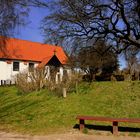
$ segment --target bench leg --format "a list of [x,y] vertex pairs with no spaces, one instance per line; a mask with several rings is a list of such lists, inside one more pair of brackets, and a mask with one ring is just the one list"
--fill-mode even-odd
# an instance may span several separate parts
[[84,120],[81,120],[80,118],[79,122],[79,126],[80,124],[79,128],[81,132],[84,128],[85,126],[85,124]]
[[118,122],[113,122],[113,133],[114,135],[118,135]]

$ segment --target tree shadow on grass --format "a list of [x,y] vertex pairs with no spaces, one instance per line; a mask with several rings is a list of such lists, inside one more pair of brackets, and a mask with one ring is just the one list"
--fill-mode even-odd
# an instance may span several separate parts
[[[1,115],[0,118],[1,120],[1,118],[11,116],[18,112],[19,112],[26,109],[27,108],[34,105],[38,103],[38,102],[35,101],[27,104],[28,103],[24,102],[25,105],[20,107],[16,109],[12,112],[5,112],[5,114]],[[7,110],[11,110],[9,109],[15,106],[16,106],[17,108],[18,104],[19,104],[18,102],[17,107],[16,105],[16,104],[13,106],[8,106],[5,108],[3,109]]]
[[[92,130],[93,129],[94,130],[103,131],[107,131],[110,132],[108,131],[112,132],[112,126],[100,125],[91,125],[85,124],[85,128],[90,129],[88,130]],[[140,133],[140,128],[130,127],[123,127],[119,126],[118,129],[119,132],[131,132]],[[79,129],[79,124],[75,124],[73,128],[75,129]]]

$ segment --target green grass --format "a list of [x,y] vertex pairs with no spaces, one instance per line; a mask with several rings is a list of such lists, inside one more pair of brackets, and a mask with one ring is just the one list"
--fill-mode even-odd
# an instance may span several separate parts
[[[93,82],[92,84],[84,83],[80,84],[78,90],[78,94],[74,93],[68,94],[67,98],[58,97],[53,95],[46,90],[43,90],[39,92],[34,92],[29,94],[23,95],[19,94],[15,87],[0,87],[0,129],[7,131],[14,131],[23,133],[36,134],[43,134],[63,132],[71,130],[78,121],[75,119],[77,115],[91,115],[98,116],[117,117],[140,118],[140,82]],[[122,122],[121,126],[139,127],[140,129],[140,124],[132,124],[128,123],[123,124]],[[107,125],[111,125],[109,122]]]

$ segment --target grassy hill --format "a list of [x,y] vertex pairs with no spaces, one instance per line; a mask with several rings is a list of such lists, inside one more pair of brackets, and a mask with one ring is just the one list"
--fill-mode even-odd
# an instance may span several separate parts
[[[17,89],[14,87],[0,87],[0,129],[11,131],[16,131],[25,133],[38,134],[44,134],[58,132],[62,132],[67,131],[73,128],[78,121],[74,119],[78,115],[89,115],[100,116],[117,117],[140,118],[140,82],[93,82],[92,84],[84,83],[80,84],[78,90],[78,94],[74,93],[69,93],[66,99],[60,97],[54,96],[51,92],[50,94],[47,90],[43,90],[39,92],[34,92],[29,94],[23,95],[19,94]],[[123,122],[121,126],[125,126],[140,127],[140,124],[123,124]],[[109,122],[107,125],[111,125]]]

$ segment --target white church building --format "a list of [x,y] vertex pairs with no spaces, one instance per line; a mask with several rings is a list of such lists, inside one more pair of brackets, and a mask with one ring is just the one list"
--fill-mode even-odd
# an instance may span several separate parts
[[41,67],[47,67],[48,70],[49,70],[48,73],[51,73],[51,69],[48,69],[49,68],[52,66],[56,68],[57,70],[56,77],[56,81],[61,81],[64,74],[65,73],[69,74],[70,72],[70,70],[66,68],[68,59],[62,47],[45,44],[34,42],[23,40],[12,38],[10,38],[0,37],[0,85],[6,84],[8,82],[13,83],[15,82],[13,77],[19,73],[25,70],[30,70],[30,68]]

